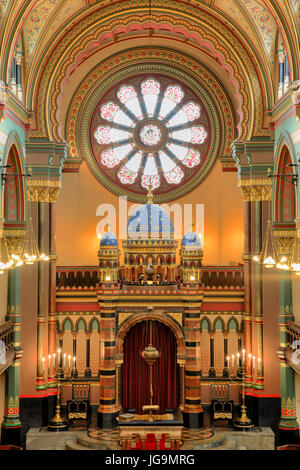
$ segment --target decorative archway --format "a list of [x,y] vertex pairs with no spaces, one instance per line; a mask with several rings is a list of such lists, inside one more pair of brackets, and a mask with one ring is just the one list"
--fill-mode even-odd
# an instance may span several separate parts
[[[158,312],[154,312],[150,314],[145,313],[130,317],[122,324],[116,339],[116,356],[122,359],[123,368],[127,359],[124,350],[126,347],[126,337],[131,331],[134,332],[135,325],[142,324],[139,329],[143,329],[144,322],[151,320],[151,321],[162,324],[165,330],[169,336],[173,335],[173,371],[176,371],[175,383],[173,384],[175,388],[173,388],[174,400],[168,403],[165,396],[163,403],[164,407],[159,411],[162,412],[166,407],[170,408],[179,406],[180,393],[179,392],[179,383],[181,379],[178,368],[178,366],[185,354],[184,338],[183,333],[179,325],[175,321],[165,314]],[[128,408],[133,408],[138,410],[141,412],[142,405],[151,403],[146,395],[149,402],[139,403],[138,406],[131,406]],[[139,346],[139,354],[149,343]],[[124,373],[122,370],[122,389],[124,385]],[[123,397],[118,397],[124,409]],[[165,374],[170,373],[170,369],[167,373],[162,373],[162,376],[168,376]],[[140,362],[145,360],[139,356]],[[141,335],[137,334],[137,338],[141,338]],[[121,376],[119,376],[117,380],[121,380]],[[161,348],[158,344],[158,346],[157,349]],[[148,383],[147,381],[147,375],[145,382]],[[149,388],[147,388],[147,392],[149,392]]]
[[151,386],[150,377],[150,367],[142,356],[142,352],[150,343],[150,321],[143,320],[144,321],[135,324],[127,333],[124,339],[123,348],[122,387],[122,406],[124,410],[128,410],[132,409],[140,415],[143,411],[143,405],[148,405],[151,403],[150,394],[150,386],[153,391],[153,404],[159,405],[159,414],[163,414],[169,409],[177,409],[179,405],[179,372],[176,360],[177,344],[176,339],[171,329],[163,323],[151,320],[152,338],[151,344],[158,350],[160,355],[152,366],[153,374],[153,381]]

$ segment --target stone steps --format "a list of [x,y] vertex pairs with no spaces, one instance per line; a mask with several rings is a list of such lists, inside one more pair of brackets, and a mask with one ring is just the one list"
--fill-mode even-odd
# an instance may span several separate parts
[[66,440],[65,443],[65,448],[69,450],[107,450],[108,448],[107,444],[96,439],[91,438],[87,435],[83,434],[79,434],[74,437],[74,438]]
[[65,450],[70,450],[83,451],[87,450],[87,451],[91,450],[90,448],[83,446],[79,444],[78,443],[76,438],[74,438],[65,441]]
[[226,435],[224,434],[218,433],[218,434],[213,436],[213,437],[206,439],[203,440],[194,445],[193,448],[195,450],[211,450],[217,448],[218,448],[224,444],[225,439]]

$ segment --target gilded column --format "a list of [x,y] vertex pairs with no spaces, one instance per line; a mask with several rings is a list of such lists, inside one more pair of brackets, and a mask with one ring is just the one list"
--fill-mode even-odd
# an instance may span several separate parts
[[[287,326],[287,320],[294,321],[293,309],[292,286],[292,274],[290,271],[280,270],[280,311],[279,316],[280,338],[280,349],[279,353],[280,365],[281,410],[281,416],[279,424],[279,444],[298,442],[299,438],[299,425],[297,421],[296,408],[295,383],[295,371],[286,363],[284,353],[280,352],[288,347]],[[275,238],[279,256],[291,256],[294,240],[295,233],[292,229],[288,231],[274,231]]]
[[[256,352],[257,358],[261,358],[261,366],[262,368],[260,377],[254,385],[256,389],[264,389],[264,376],[263,372],[264,368],[263,363],[263,318],[262,295],[262,265],[259,263],[255,263],[255,314],[256,336]],[[257,254],[261,253],[262,245],[262,201],[255,201],[255,251]],[[248,372],[249,376],[251,373],[251,368]]]
[[[262,207],[263,201],[270,201],[272,194],[272,181],[268,178],[252,178],[238,182],[243,196],[245,206],[244,215],[245,241],[244,245],[245,249],[244,258],[246,271],[245,272],[245,304],[244,327],[245,332],[244,336],[246,355],[252,353],[257,357],[261,358],[262,372],[263,370],[263,330],[262,285],[262,269],[260,264],[256,262],[253,272],[251,266],[251,248],[253,247],[257,255],[260,255],[262,247]],[[254,386],[259,389],[264,389],[263,372],[260,379]],[[255,224],[255,237],[252,244],[251,235],[251,219]],[[257,351],[252,350],[252,337],[256,332],[256,341]],[[255,292],[254,305],[251,305],[251,290],[255,286]],[[247,377],[246,382],[246,386],[251,386],[250,379],[250,371],[246,370]],[[254,211],[253,218],[251,213]]]
[[[55,238],[56,228],[56,205],[54,201],[49,204],[49,259],[50,257],[49,266],[49,302],[48,325],[48,353],[52,356],[55,351],[56,333],[56,242]],[[51,388],[55,387],[56,385],[55,379],[53,379],[53,361],[51,361],[51,368],[49,373],[48,382],[48,387]]]
[[8,308],[6,320],[13,320],[13,339],[15,351],[15,362],[6,370],[5,391],[5,399],[4,418],[1,427],[1,444],[11,444],[20,445],[21,437],[21,424],[19,412],[19,399],[20,377],[20,359],[22,355],[22,350],[20,344],[21,313],[20,310],[20,268],[15,268],[12,270],[8,271]]
[[[37,327],[37,368],[36,389],[41,390],[46,389],[47,385],[44,378],[42,358],[44,355],[44,342],[46,318],[45,299],[45,262],[38,262],[38,304]],[[38,202],[38,244],[40,253],[45,253],[45,202]]]

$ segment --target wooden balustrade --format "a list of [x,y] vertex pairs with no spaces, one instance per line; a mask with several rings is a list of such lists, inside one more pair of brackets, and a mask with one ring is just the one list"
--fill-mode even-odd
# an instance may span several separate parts
[[[243,289],[244,285],[243,266],[233,267],[229,266],[219,267],[212,267],[202,266],[202,286],[207,289],[216,288],[223,289],[221,288]],[[57,288],[96,288],[99,281],[99,271],[97,266],[90,266],[88,267],[58,267],[56,275],[57,284]],[[137,280],[134,284],[140,284]],[[120,271],[121,273],[122,268],[121,266]],[[176,282],[175,280],[170,283]]]
[[0,347],[0,374],[6,370],[13,362],[15,358],[15,351],[13,341],[13,321],[11,320],[4,323],[0,324],[0,342],[1,340]]
[[291,367],[300,375],[300,326],[294,322],[288,321],[287,324],[287,347],[285,350],[285,356],[286,360],[290,367]]

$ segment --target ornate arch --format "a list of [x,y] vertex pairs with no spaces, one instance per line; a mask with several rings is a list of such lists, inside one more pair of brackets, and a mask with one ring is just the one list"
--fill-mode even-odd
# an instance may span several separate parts
[[[250,127],[255,127],[254,134],[259,135],[264,124],[262,120],[263,116],[262,90],[263,78],[258,79],[259,73],[258,71],[262,64],[257,62],[254,67],[252,61],[255,56],[251,58],[242,42],[241,36],[238,41],[227,28],[211,20],[210,15],[200,16],[198,11],[196,15],[198,21],[192,22],[182,18],[179,23],[177,18],[166,16],[163,7],[157,7],[161,16],[152,15],[151,20],[146,15],[142,18],[128,15],[127,19],[115,20],[107,24],[110,17],[108,7],[106,25],[103,21],[103,16],[98,17],[98,24],[93,24],[93,28],[98,30],[92,32],[84,38],[80,37],[80,45],[76,44],[78,37],[78,32],[84,30],[84,21],[78,23],[75,38],[74,32],[70,30],[70,36],[61,40],[60,45],[51,57],[46,71],[38,88],[39,90],[37,97],[43,101],[37,105],[37,109],[45,109],[51,101],[53,106],[51,120],[55,123],[57,108],[58,96],[62,90],[62,83],[65,78],[69,82],[69,71],[75,70],[89,55],[94,53],[93,45],[101,43],[101,47],[107,47],[107,40],[121,37],[125,33],[130,32],[131,38],[134,31],[140,32],[144,28],[148,35],[150,25],[155,31],[167,30],[174,40],[183,42],[190,41],[192,48],[200,48],[202,54],[208,54],[216,60],[221,66],[231,82],[237,87],[235,95],[239,98],[242,108],[240,115],[244,126],[251,115],[251,122]],[[39,123],[40,130],[36,135],[45,134],[46,129],[42,122]],[[245,128],[242,137],[246,137],[246,133],[253,133]],[[91,17],[86,32],[91,31]],[[239,70],[245,71],[245,66],[247,70],[245,75],[241,76]],[[254,103],[257,110],[256,119],[254,115]],[[62,49],[66,51],[65,56],[61,54]],[[247,93],[252,96],[248,102]],[[56,71],[61,71],[60,75],[56,75]],[[227,43],[226,47],[222,46],[223,42]],[[98,40],[103,34],[102,41]],[[50,128],[48,122],[47,126],[49,132]],[[164,19],[158,24],[160,18]],[[66,47],[61,47],[64,42]],[[54,93],[51,99],[52,89]],[[40,115],[42,121],[44,116]],[[38,82],[35,79],[36,87]],[[252,47],[249,42],[248,47]],[[239,49],[239,54],[235,53]]]
[[212,330],[212,325],[210,319],[206,316],[205,316],[201,319],[200,326],[201,333],[203,330],[202,326],[204,322],[207,322],[208,326],[208,332],[211,332]]
[[11,166],[5,169],[5,174],[16,174],[19,176],[13,177],[8,177],[5,183],[1,185],[2,195],[2,207],[1,211],[5,221],[5,228],[24,228],[27,217],[27,202],[26,179],[21,176],[25,171],[24,156],[20,139],[16,131],[11,131],[8,136],[4,150],[2,164]]
[[215,330],[215,326],[218,321],[220,321],[222,325],[222,332],[226,331],[225,330],[225,323],[223,319],[219,316],[217,317],[216,317],[213,323],[213,331],[217,331]]
[[[273,206],[272,210],[274,223],[281,222],[285,222],[290,225],[293,224],[297,214],[298,200],[298,193],[295,186],[292,182],[290,178],[274,178],[273,185]],[[274,170],[275,174],[292,174],[297,171],[295,168],[288,165],[297,163],[297,158],[293,142],[288,132],[287,131],[283,131],[280,136],[276,148]]]
[[228,332],[230,331],[229,326],[232,321],[235,323],[236,327],[236,332],[238,333],[240,330],[239,324],[237,319],[233,316],[232,316],[228,319],[226,329],[227,333]]
[[76,329],[74,330],[74,324],[71,318],[69,316],[65,318],[62,323],[62,331],[67,331],[69,330],[65,330],[65,324],[68,322],[70,322],[71,326],[71,330],[70,331],[75,331]]
[[183,356],[185,352],[184,341],[184,337],[181,329],[175,321],[170,317],[162,313],[144,313],[132,316],[124,321],[121,326],[116,339],[116,355],[123,355],[123,345],[124,339],[128,331],[137,323],[141,322],[145,320],[155,320],[163,323],[171,329],[176,339],[177,343],[177,357]]

